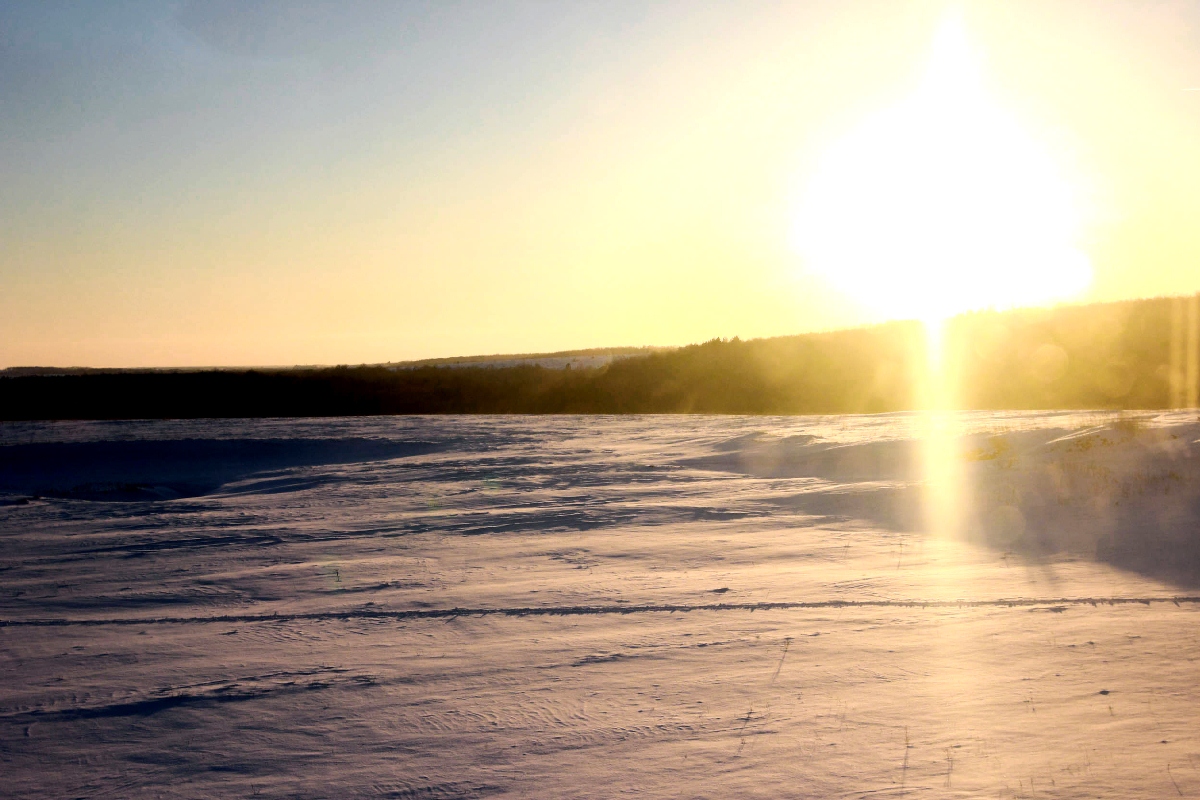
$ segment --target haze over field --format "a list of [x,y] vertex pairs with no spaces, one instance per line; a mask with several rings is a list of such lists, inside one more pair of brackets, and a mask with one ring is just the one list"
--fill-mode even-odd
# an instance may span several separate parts
[[366,363],[496,352],[540,352],[598,346],[682,345],[718,337],[779,335],[1059,298],[1106,300],[1195,292],[1200,286],[1200,48],[1196,47],[1200,10],[1194,3],[937,1],[831,3],[543,3],[172,2],[5,3],[0,17],[0,365],[142,366]]

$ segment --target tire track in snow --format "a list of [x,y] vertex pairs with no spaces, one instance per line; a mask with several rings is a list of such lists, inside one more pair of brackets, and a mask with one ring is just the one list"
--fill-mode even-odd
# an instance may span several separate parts
[[1060,612],[1071,606],[1087,606],[1150,605],[1154,603],[1200,604],[1200,596],[1158,596],[1148,597],[1007,598],[967,600],[858,600],[790,601],[747,603],[543,606],[521,607],[493,607],[401,610],[353,609],[340,611],[231,615],[104,618],[54,618],[0,619],[0,627],[128,626],[134,625],[369,620],[410,620],[497,616],[517,617],[538,616],[623,615],[651,613],[736,612],[818,609],[867,608],[961,609],[990,607],[1001,608],[1029,608],[1044,607],[1048,611]]

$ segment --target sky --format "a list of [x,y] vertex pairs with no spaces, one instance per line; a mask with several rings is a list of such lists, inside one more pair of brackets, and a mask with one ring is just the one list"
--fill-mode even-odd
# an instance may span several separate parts
[[[797,219],[820,201],[833,155],[857,164],[906,160],[894,143],[861,157],[845,150],[881,119],[920,93],[940,27],[952,15],[970,41],[989,102],[1069,192],[1079,221],[1069,234],[1089,265],[1090,279],[1059,299],[1094,301],[1195,292],[1200,282],[1200,3],[1021,0],[961,2],[452,2],[4,2],[0,4],[0,366],[167,366],[367,363],[442,356],[632,345],[675,345],[721,337],[762,337],[845,327],[919,314],[914,301],[888,306],[855,286],[922,286],[931,278],[885,248],[858,248],[878,259],[862,274],[829,267],[796,241]],[[889,199],[838,223],[839,241],[871,242],[894,209],[909,207],[904,183],[874,192],[872,171],[855,191]],[[1016,280],[992,247],[979,245],[979,258],[954,256],[975,284]],[[1043,196],[1034,180],[1024,190],[1032,202]]]

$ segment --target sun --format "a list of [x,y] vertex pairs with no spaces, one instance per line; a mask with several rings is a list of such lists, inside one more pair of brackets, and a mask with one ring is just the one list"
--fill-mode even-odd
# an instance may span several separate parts
[[966,310],[1034,304],[1075,296],[1091,282],[1091,264],[1076,244],[1082,223],[1076,193],[1048,152],[989,98],[982,78],[981,61],[958,18],[948,18],[939,28],[925,74],[916,90],[903,101],[865,120],[824,154],[804,191],[792,233],[794,246],[809,269],[878,314],[935,321]]

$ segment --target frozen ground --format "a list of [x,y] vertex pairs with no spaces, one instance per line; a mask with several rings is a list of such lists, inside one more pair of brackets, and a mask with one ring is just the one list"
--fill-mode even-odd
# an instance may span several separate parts
[[910,415],[808,418],[388,418],[359,420],[21,424],[0,426],[0,793],[16,797],[1061,797],[1200,797],[1200,530],[1200,424],[1194,412],[1173,414],[962,414],[940,428],[958,511],[952,531],[934,521],[925,488],[926,422]]

